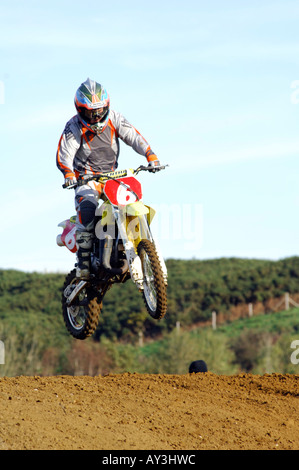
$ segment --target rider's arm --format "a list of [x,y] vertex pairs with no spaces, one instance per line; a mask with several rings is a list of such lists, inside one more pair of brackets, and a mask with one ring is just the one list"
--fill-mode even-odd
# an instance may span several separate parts
[[110,113],[110,118],[119,138],[128,145],[132,147],[136,152],[146,157],[148,162],[157,161],[159,160],[144,137],[139,133],[137,129],[128,122],[124,116],[117,112],[112,109]]
[[56,163],[58,168],[63,174],[65,178],[71,178],[75,177],[73,167],[73,161],[76,153],[80,145],[80,129],[73,117],[66,125],[64,130],[60,138],[57,151],[56,158]]

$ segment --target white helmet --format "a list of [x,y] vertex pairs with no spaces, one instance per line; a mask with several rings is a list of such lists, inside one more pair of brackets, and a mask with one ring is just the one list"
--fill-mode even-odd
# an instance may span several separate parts
[[87,80],[81,84],[75,95],[75,105],[80,120],[85,127],[96,134],[102,133],[107,126],[109,118],[110,106],[110,99],[108,94],[102,85],[88,78]]

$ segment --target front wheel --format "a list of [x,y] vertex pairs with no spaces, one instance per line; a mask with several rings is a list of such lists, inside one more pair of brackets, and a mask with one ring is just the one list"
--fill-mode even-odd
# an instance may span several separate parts
[[83,340],[92,335],[97,327],[102,305],[98,303],[96,293],[88,286],[84,287],[76,299],[73,305],[69,305],[66,303],[66,299],[71,293],[79,281],[76,277],[76,271],[74,268],[67,276],[64,285],[62,295],[62,305],[64,322],[68,331],[74,338]]
[[167,309],[167,298],[166,287],[160,262],[154,244],[148,240],[141,240],[137,247],[138,254],[141,260],[142,268],[144,277],[143,286],[143,296],[148,313],[155,319],[162,319],[166,313]]

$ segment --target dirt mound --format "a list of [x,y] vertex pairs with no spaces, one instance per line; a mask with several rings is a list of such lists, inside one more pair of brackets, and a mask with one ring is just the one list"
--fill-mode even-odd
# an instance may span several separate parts
[[0,449],[58,449],[147,450],[253,449],[299,449],[299,426],[298,422],[299,402],[299,375],[285,375],[275,374],[259,376],[245,374],[234,376],[219,376],[209,373],[178,375],[157,375],[125,374],[94,377],[80,376],[28,377],[0,378]]

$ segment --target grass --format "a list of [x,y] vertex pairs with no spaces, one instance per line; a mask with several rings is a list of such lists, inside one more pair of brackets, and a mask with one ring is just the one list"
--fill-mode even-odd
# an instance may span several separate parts
[[193,360],[202,359],[207,362],[209,370],[218,374],[234,374],[238,372],[249,372],[258,374],[265,373],[299,373],[299,366],[293,366],[290,362],[290,345],[292,340],[299,339],[299,308],[294,308],[287,311],[255,316],[249,318],[237,320],[220,326],[214,331],[211,326],[190,331],[182,329],[179,333],[175,330],[168,334],[163,335],[161,339],[147,343],[135,350],[138,357],[146,360],[147,366],[151,368],[150,372],[171,373],[183,373],[188,371],[188,366]]
[[217,331],[225,334],[229,337],[236,337],[244,330],[257,330],[264,332],[275,334],[281,334],[285,333],[294,334],[298,333],[299,338],[299,308],[293,308],[288,310],[275,313],[264,314],[253,316],[249,318],[241,319],[235,321],[218,327]]

